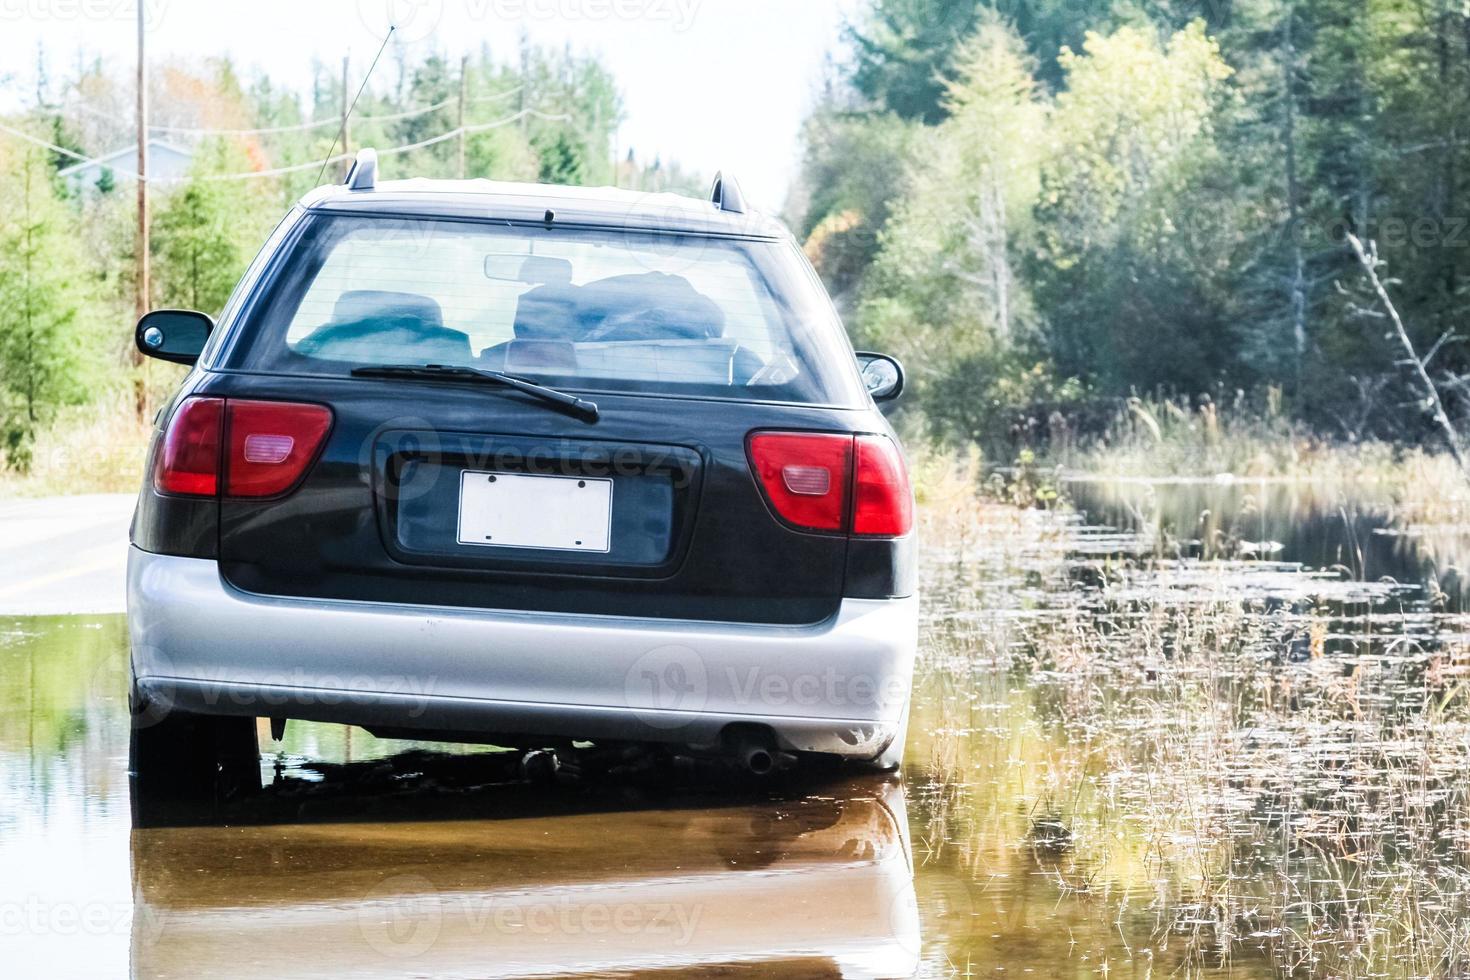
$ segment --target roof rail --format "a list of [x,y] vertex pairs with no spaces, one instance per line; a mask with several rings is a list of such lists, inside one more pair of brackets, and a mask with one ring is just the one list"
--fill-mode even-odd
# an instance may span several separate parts
[[745,213],[747,209],[738,181],[732,176],[726,176],[721,172],[717,172],[711,189],[710,200],[721,211],[741,214]]
[[357,152],[355,160],[348,172],[344,184],[351,190],[374,190],[376,182],[377,156],[375,149],[371,147],[364,147]]

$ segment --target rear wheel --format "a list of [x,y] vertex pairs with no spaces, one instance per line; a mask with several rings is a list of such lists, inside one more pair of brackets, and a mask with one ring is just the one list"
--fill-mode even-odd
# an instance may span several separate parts
[[136,795],[152,800],[229,800],[260,789],[259,748],[254,717],[200,715],[148,706],[135,694],[130,698],[132,723],[129,750],[129,771]]

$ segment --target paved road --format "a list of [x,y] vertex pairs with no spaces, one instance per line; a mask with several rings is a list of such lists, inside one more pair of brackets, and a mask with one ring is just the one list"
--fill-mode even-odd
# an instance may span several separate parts
[[135,500],[133,493],[0,501],[0,615],[31,615],[81,613],[122,613],[125,608],[125,572],[128,528]]

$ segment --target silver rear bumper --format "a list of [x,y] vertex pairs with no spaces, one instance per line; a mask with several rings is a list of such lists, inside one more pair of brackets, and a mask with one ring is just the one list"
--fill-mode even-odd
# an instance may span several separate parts
[[374,727],[471,734],[611,738],[713,746],[727,724],[768,725],[781,748],[871,759],[887,748],[908,700],[917,635],[917,599],[843,601],[837,615],[822,624],[792,627],[555,614],[275,597],[244,593],[224,583],[215,561],[152,554],[132,547],[129,554],[128,603],[133,670],[139,692],[150,701],[198,712],[311,719]]

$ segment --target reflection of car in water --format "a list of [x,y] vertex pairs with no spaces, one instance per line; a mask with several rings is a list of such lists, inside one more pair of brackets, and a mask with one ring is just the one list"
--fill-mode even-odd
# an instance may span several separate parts
[[576,812],[497,819],[144,829],[133,832],[134,914],[132,952],[135,977],[483,977],[661,972],[699,976],[717,966],[754,975],[900,977],[917,971],[919,938],[905,806],[901,786],[877,779],[824,787],[794,801],[613,812]]
[[853,351],[828,297],[788,230],[746,209],[731,181],[718,181],[711,199],[472,181],[375,181],[375,160],[365,150],[346,185],[313,190],[280,224],[215,325],[203,314],[159,310],[138,324],[139,349],[193,367],[159,420],[131,534],[129,593],[135,774],[191,781],[228,758],[255,758],[255,717],[357,724],[377,734],[537,748],[576,741],[657,743],[773,767],[806,752],[893,768],[899,765],[917,631],[912,492],[894,433],[874,402],[898,396],[903,374],[892,359]]

